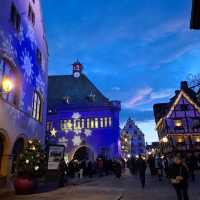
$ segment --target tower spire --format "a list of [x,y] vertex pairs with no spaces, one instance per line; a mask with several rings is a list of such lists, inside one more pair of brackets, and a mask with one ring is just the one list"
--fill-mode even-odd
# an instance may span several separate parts
[[78,59],[72,64],[73,68],[73,75],[75,78],[79,78],[82,73],[83,67],[83,66]]

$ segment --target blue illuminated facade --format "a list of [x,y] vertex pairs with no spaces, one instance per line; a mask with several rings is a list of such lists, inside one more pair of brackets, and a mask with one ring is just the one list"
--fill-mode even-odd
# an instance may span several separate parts
[[47,76],[47,70],[48,54],[44,31],[40,5],[40,0],[1,0],[0,5],[0,86],[6,78],[10,80],[14,86],[10,93],[5,94],[1,86],[0,89],[0,177],[5,177],[10,174],[12,166],[12,160],[16,158],[20,145],[23,146],[23,141],[26,139],[38,138],[43,144],[45,137],[46,110]]
[[76,151],[84,146],[90,149],[96,157],[100,155],[110,158],[117,157],[119,156],[118,149],[119,131],[120,133],[119,124],[119,113],[121,105],[119,101],[111,101],[103,95],[83,73],[82,74],[83,67],[81,63],[77,61],[73,65],[73,75],[53,76],[49,76],[48,97],[47,133],[47,144],[57,144],[64,145],[67,159],[72,160]]

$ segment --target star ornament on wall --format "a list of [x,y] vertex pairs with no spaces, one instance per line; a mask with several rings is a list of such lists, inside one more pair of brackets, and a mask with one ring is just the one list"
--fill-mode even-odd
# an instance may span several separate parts
[[79,146],[81,143],[82,142],[80,136],[74,136],[74,138],[72,140],[74,146]]
[[56,132],[55,128],[54,128],[50,131],[51,135],[51,136],[56,137],[57,130]]

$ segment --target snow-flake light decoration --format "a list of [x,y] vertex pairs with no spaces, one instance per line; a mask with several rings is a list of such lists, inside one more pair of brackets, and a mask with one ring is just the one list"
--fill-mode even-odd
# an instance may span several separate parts
[[80,119],[81,116],[79,112],[75,112],[74,114],[73,112],[72,118],[75,119]]
[[81,143],[82,142],[80,136],[74,136],[74,138],[72,140],[74,146],[79,146]]
[[90,129],[85,129],[85,132],[84,132],[87,137],[90,136],[91,136],[92,132]]

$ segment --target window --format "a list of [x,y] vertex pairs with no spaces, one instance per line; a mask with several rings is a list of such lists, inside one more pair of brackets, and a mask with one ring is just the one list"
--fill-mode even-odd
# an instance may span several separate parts
[[108,125],[108,118],[106,116],[104,119],[104,126],[107,127]]
[[95,128],[98,128],[99,124],[98,123],[98,118],[95,118]]
[[85,127],[85,120],[83,119],[81,119],[81,126],[83,130]]
[[86,127],[89,128],[90,128],[90,122],[88,118],[86,121]]
[[182,127],[182,120],[174,120],[175,127]]
[[67,128],[68,130],[72,130],[72,122],[73,121],[69,120],[67,122]]
[[36,59],[38,64],[41,65],[42,63],[42,55],[40,50],[38,49],[40,48],[37,48],[36,53]]
[[11,8],[11,21],[13,25],[17,32],[18,31],[19,33],[20,29],[21,17],[20,16],[15,5],[12,3]]
[[42,101],[40,96],[38,92],[34,92],[33,100],[32,109],[32,114],[33,118],[37,120],[37,121],[41,121],[41,117],[42,111],[41,113],[42,109]]
[[67,120],[60,120],[60,128],[63,132],[64,131],[67,129]]
[[4,100],[8,101],[11,104],[18,106],[19,102],[18,88],[16,87],[17,83],[17,73],[15,69],[15,68],[12,67],[9,62],[2,58],[0,58],[0,83],[2,83],[3,79],[5,78],[9,78],[12,82],[15,87],[8,93],[4,93],[4,92],[1,87],[1,84],[0,85],[0,93],[3,93],[1,94],[0,94]]
[[49,121],[46,123],[46,130],[48,131],[52,130],[53,126],[53,123]]
[[81,129],[81,124],[80,119],[77,119],[77,128],[80,129]]
[[94,128],[94,119],[91,119],[90,124],[91,122],[91,128]]
[[112,119],[113,118],[109,117],[109,127],[113,126],[112,125]]
[[33,9],[29,3],[28,16],[29,19],[34,26],[35,23],[35,15]]
[[103,118],[100,118],[100,127],[103,128],[104,127]]

